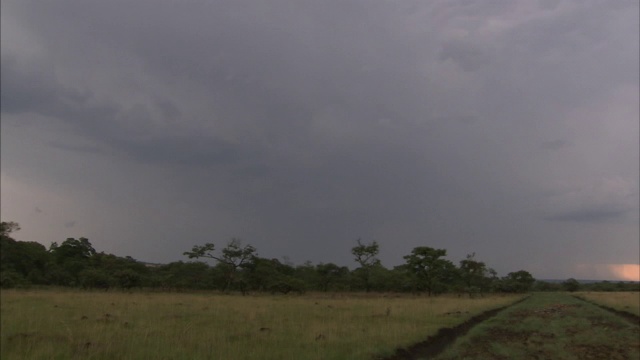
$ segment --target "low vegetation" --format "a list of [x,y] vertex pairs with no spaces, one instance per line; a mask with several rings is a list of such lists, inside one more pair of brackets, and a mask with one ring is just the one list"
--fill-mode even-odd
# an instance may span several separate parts
[[[36,242],[15,241],[10,235],[19,229],[18,223],[3,221],[0,225],[0,288],[27,288],[31,286],[48,285],[88,289],[150,289],[166,291],[215,290],[226,292],[255,293],[303,293],[307,291],[344,291],[426,293],[436,295],[446,293],[468,294],[469,298],[493,292],[522,293],[530,289],[535,280],[526,270],[513,271],[500,279],[495,271],[471,254],[457,266],[446,258],[447,250],[418,246],[405,258],[407,263],[388,269],[377,258],[380,250],[378,242],[365,243],[358,239],[351,252],[358,267],[352,270],[345,266],[328,263],[294,265],[287,260],[260,257],[256,248],[235,238],[220,249],[212,242],[194,246],[183,254],[190,262],[179,261],[166,264],[147,264],[134,259],[96,251],[87,238],[69,238],[60,243],[53,242],[48,249]],[[213,265],[202,261],[211,261]]]
[[536,293],[525,301],[503,311],[493,318],[484,322],[473,329],[437,358],[443,359],[640,359],[640,327],[637,322],[633,322],[565,293]]
[[2,290],[1,295],[1,359],[29,359],[48,358],[71,359],[358,359],[366,359],[391,354],[396,347],[405,346],[424,339],[443,327],[451,327],[489,309],[503,306],[517,301],[523,295],[490,296],[475,298],[448,296],[431,297],[389,294],[354,294],[258,295],[248,296],[202,293],[134,293],[64,290],[54,291]]

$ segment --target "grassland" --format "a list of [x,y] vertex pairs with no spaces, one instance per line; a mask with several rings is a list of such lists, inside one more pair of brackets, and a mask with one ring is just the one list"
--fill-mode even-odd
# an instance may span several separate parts
[[472,329],[467,335],[460,338],[436,359],[613,359],[640,359],[640,325],[565,293],[539,293],[516,305],[501,312],[495,317],[484,322]]
[[640,316],[640,292],[580,292],[575,295],[579,297],[595,303],[596,303],[621,311],[623,311]]
[[210,294],[120,293],[39,290],[35,291],[12,291],[1,291],[1,359],[286,359],[366,359],[392,353],[396,347],[410,345],[432,335],[440,328],[456,325],[486,310],[515,302],[519,296],[496,296],[474,299],[447,297],[428,298],[423,296],[316,294],[300,296],[245,296]]

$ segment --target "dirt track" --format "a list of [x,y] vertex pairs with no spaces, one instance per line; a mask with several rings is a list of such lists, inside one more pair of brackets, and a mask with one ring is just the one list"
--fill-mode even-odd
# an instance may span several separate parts
[[404,359],[514,359],[640,359],[640,322],[637,316],[632,314],[616,312],[561,293],[554,294],[536,294],[506,308],[497,309],[481,314],[454,328],[442,329],[435,335],[422,342],[405,349],[399,349],[388,360]]
[[[452,328],[444,328],[439,330],[437,334],[426,339],[425,341],[415,344],[408,348],[397,349],[395,354],[383,360],[405,360],[425,358],[431,358],[442,352],[448,346],[454,342],[457,338],[466,334],[470,329],[495,315],[508,307],[515,305],[516,303],[510,305],[487,311],[479,315],[475,316],[461,324]],[[525,298],[516,302],[517,304],[527,299]]]

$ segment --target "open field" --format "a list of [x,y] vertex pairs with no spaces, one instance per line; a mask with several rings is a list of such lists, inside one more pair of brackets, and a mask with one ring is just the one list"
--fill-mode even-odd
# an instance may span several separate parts
[[136,293],[57,291],[50,290],[26,291],[1,291],[1,359],[8,359],[225,359],[366,359],[392,353],[395,348],[423,340],[441,328],[454,326],[486,310],[516,302],[522,296],[490,296],[474,299],[444,296],[431,298],[405,295],[315,294],[300,296],[246,296],[210,294]]
[[436,359],[640,359],[640,324],[621,317],[565,293],[537,293],[528,299],[501,312],[497,315],[473,328],[467,335],[460,338]]
[[640,316],[640,292],[579,292],[574,294],[589,301],[603,305],[617,310],[631,313]]

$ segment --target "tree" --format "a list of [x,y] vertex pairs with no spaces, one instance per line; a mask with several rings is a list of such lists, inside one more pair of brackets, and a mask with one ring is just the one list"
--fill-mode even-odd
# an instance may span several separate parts
[[257,257],[256,250],[253,246],[249,245],[242,246],[241,239],[233,238],[222,251],[222,255],[219,256],[214,253],[216,246],[212,243],[207,243],[202,246],[195,245],[190,252],[182,253],[190,258],[207,258],[217,260],[219,266],[223,272],[225,277],[225,283],[223,287],[223,291],[229,290],[236,280],[238,271],[255,257]]
[[318,280],[320,288],[324,292],[328,291],[331,285],[343,279],[347,276],[348,272],[348,268],[344,267],[340,267],[333,263],[327,263],[325,264],[321,263],[316,266],[316,271],[318,275]]
[[577,280],[573,278],[570,278],[565,281],[562,284],[563,289],[570,292],[574,292],[579,290],[580,288],[580,284]]
[[302,264],[295,266],[293,276],[300,280],[307,285],[307,287],[317,290],[321,290],[319,275],[314,264],[310,261],[307,261]]
[[60,245],[55,242],[51,244],[51,248],[50,250],[58,260],[62,262],[70,258],[81,259],[88,259],[95,255],[96,251],[87,238],[82,237],[78,239],[68,238]]
[[53,257],[55,264],[53,273],[57,273],[55,277],[65,282],[57,285],[79,285],[80,281],[79,274],[90,266],[92,257],[96,255],[96,251],[87,238],[82,237],[78,239],[68,238],[61,244],[52,243],[49,251]]
[[371,291],[371,271],[374,266],[379,264],[380,262],[377,256],[379,252],[379,244],[375,241],[369,244],[363,244],[359,238],[357,244],[351,251],[355,258],[355,260],[360,266],[358,273],[363,281],[367,292]]
[[85,289],[101,289],[108,290],[115,282],[112,276],[111,276],[103,269],[89,268],[80,272],[79,277],[80,282],[81,286]]
[[304,292],[304,283],[300,280],[294,277],[295,269],[291,265],[281,262],[277,259],[268,259],[255,256],[252,260],[245,265],[243,271],[243,282],[251,289],[264,291],[288,293],[292,291],[300,292]]
[[45,284],[46,280],[44,276],[46,270],[46,266],[50,259],[50,255],[42,244],[35,242],[29,242],[17,241],[10,236],[11,233],[19,230],[20,228],[18,224],[14,222],[2,222],[0,226],[0,273],[4,273],[5,284],[15,283],[20,285],[37,284]]
[[407,262],[407,267],[416,277],[417,287],[426,289],[430,297],[433,293],[441,289],[447,280],[452,280],[455,275],[455,266],[448,260],[441,258],[446,256],[446,249],[436,249],[429,247],[415,247],[409,255],[403,257]]
[[528,272],[524,270],[509,273],[506,277],[502,278],[499,289],[504,292],[514,292],[521,293],[528,292],[531,288],[535,281],[534,277]]
[[12,232],[20,231],[20,227],[18,223],[14,222],[0,222],[0,236],[5,237],[9,237]]
[[536,281],[532,286],[532,290],[537,292],[542,291],[546,292],[553,291],[560,291],[561,289],[561,284],[554,283],[542,281],[540,280],[536,280]]
[[185,262],[179,261],[166,264],[154,269],[153,280],[156,285],[167,290],[198,289],[210,289],[214,288],[213,283],[212,269],[206,264],[202,262]]
[[31,262],[24,258],[24,251],[19,242],[11,238],[10,234],[20,229],[18,223],[12,222],[0,222],[0,288],[13,288],[27,284],[26,275]]
[[142,284],[142,278],[141,274],[132,269],[122,269],[114,273],[115,282],[116,281],[118,286],[124,289],[130,289],[134,287],[140,287]]
[[407,264],[403,264],[394,267],[390,272],[390,274],[392,285],[391,290],[399,292],[409,292],[416,291],[417,277]]
[[464,285],[464,289],[469,295],[471,297],[478,292],[482,294],[486,291],[492,281],[492,274],[495,275],[495,271],[487,267],[485,263],[475,259],[475,252],[467,255],[466,259],[460,261],[460,265],[459,267],[461,279]]

